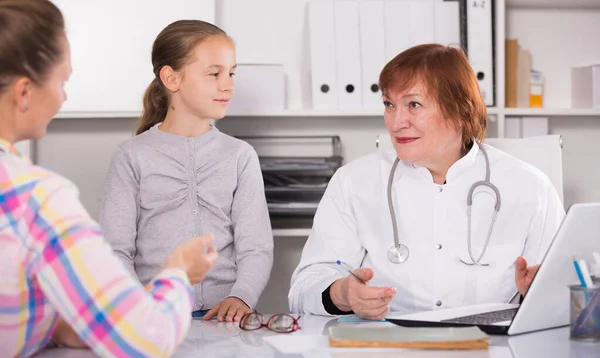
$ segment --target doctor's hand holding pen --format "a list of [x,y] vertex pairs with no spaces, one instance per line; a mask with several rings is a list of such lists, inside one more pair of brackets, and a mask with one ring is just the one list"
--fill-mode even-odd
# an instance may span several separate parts
[[396,288],[392,287],[371,287],[367,284],[374,276],[373,270],[369,268],[358,268],[348,276],[337,280],[331,285],[330,294],[332,302],[342,311],[352,311],[361,318],[375,320],[381,320],[390,312],[389,304],[396,292]]

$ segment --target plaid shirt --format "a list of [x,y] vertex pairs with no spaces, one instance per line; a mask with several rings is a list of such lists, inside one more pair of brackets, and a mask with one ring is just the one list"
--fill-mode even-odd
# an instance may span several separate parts
[[28,159],[20,157],[15,148],[5,140],[0,139],[0,357],[30,356],[49,343],[59,315],[69,323],[95,353],[105,357],[169,356],[184,338],[190,326],[192,301],[192,290],[185,272],[173,269],[162,271],[144,288],[139,281],[128,273],[101,235],[98,226],[89,216],[78,200],[78,192],[74,185],[56,174],[31,164]]

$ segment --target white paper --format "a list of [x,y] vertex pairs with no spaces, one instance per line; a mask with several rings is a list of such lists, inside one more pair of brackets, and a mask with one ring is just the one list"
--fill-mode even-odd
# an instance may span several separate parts
[[286,354],[294,354],[305,353],[311,351],[321,351],[329,349],[329,337],[322,335],[285,334],[282,334],[265,337],[262,339],[280,352]]

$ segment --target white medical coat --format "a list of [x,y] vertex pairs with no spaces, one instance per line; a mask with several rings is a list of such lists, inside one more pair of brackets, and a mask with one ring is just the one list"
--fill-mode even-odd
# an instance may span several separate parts
[[[492,147],[485,145],[490,161],[491,181],[500,191],[501,205],[488,247],[481,261],[489,267],[467,266],[460,259],[470,262],[467,246],[467,196],[472,184],[485,179],[485,159],[476,144],[468,153],[449,168],[444,185],[435,184],[428,169],[400,161],[395,173],[392,192],[400,242],[409,247],[410,255],[406,262],[397,265],[388,261],[388,250],[394,245],[392,224],[387,199],[387,186],[390,170],[396,155],[392,148],[362,157],[340,168],[332,178],[316,212],[312,230],[303,251],[301,260],[292,277],[289,299],[291,312],[327,315],[322,303],[322,292],[337,279],[348,276],[346,269],[368,267],[373,269],[374,277],[368,285],[397,287],[397,292],[390,304],[391,311],[405,313],[483,303],[506,303],[517,290],[514,280],[514,261],[522,254],[530,265],[541,262],[565,214],[564,208],[554,187],[546,175],[536,168]],[[493,213],[495,198],[490,188],[480,187],[475,192],[472,208],[472,248],[474,257],[478,257],[481,252]],[[336,260],[340,260],[346,265],[338,266]]]

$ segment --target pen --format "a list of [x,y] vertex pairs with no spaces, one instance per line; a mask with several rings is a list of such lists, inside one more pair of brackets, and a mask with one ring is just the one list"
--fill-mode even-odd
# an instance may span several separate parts
[[582,259],[581,259],[579,260],[578,261],[580,270],[586,285],[585,287],[589,288],[593,288],[594,287],[588,267],[586,261]]
[[[352,272],[351,270],[347,269],[346,270],[360,282],[365,285],[367,285],[367,283],[359,277]],[[388,299],[383,297],[382,298],[383,302],[387,304],[388,303]],[[341,260],[337,260],[336,263],[341,266],[342,266],[342,264]]]
[[596,252],[593,252],[594,261],[595,261],[593,273],[599,280],[600,278],[600,253]]
[[[590,291],[585,293],[587,304],[580,313],[575,323],[577,330],[582,329],[586,323],[593,317],[594,321],[600,322],[600,318],[596,312],[600,305],[600,292],[596,292],[592,295]],[[573,257],[575,268],[581,284],[582,288],[594,288],[594,286],[585,259],[577,260]],[[598,326],[599,331],[600,333],[600,326]]]
[[[351,270],[347,269],[346,270],[360,282],[366,285],[367,283],[359,277],[352,272]],[[336,263],[341,266],[342,264],[343,263],[339,260],[337,260]]]
[[587,286],[584,278],[582,273],[578,262],[574,256],[573,259],[573,263],[578,277],[581,285],[583,288],[587,288]]

